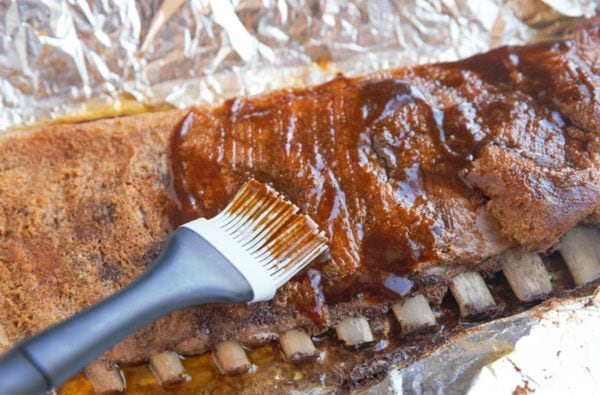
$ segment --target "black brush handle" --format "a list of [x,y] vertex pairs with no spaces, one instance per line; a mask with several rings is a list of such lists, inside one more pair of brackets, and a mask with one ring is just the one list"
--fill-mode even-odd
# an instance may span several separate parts
[[160,256],[142,276],[124,289],[94,306],[22,342],[0,359],[0,395],[31,395],[50,390],[72,377],[102,353],[140,328],[161,316],[180,308],[196,304],[216,302],[239,302],[252,300],[254,294],[249,284],[228,260],[200,236],[187,228],[180,228],[172,235]]

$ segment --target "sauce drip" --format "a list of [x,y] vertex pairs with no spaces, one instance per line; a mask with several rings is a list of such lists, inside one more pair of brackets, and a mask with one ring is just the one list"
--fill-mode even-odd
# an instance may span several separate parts
[[[214,109],[191,109],[173,136],[171,148],[173,194],[180,208],[171,218],[174,226],[202,215],[209,218],[222,210],[241,185],[250,177],[269,183],[313,218],[330,239],[330,255],[311,267],[322,276],[321,285],[328,300],[349,299],[362,291],[385,294],[398,287],[407,288],[396,276],[409,276],[417,266],[468,258],[476,259],[486,247],[478,228],[486,198],[463,182],[461,174],[477,156],[483,145],[492,144],[517,150],[535,160],[560,163],[565,157],[564,121],[560,114],[541,104],[535,92],[525,92],[518,87],[539,86],[524,80],[547,77],[526,65],[543,51],[551,54],[554,49],[548,46],[536,46],[527,54],[505,48],[460,62],[404,69],[356,79],[340,77],[321,86],[277,92],[252,98],[233,99]],[[448,246],[459,246],[459,253]]]

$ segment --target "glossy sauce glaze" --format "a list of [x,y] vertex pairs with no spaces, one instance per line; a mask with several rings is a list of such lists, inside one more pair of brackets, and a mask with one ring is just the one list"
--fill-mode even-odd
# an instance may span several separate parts
[[462,177],[483,147],[490,144],[513,150],[543,167],[573,165],[568,144],[574,144],[564,132],[571,122],[560,113],[540,87],[569,64],[557,63],[550,72],[531,65],[569,52],[568,42],[559,45],[547,44],[525,48],[503,48],[459,62],[403,69],[354,79],[339,77],[328,83],[315,87],[282,91],[251,98],[233,99],[214,109],[201,108],[190,110],[173,136],[171,148],[172,192],[180,209],[170,217],[174,226],[201,215],[211,217],[224,207],[243,182],[252,177],[272,185],[314,219],[330,238],[330,255],[312,266],[312,271],[287,287],[287,295],[300,300],[317,316],[324,294],[329,300],[348,299],[363,290],[376,295],[406,293],[412,284],[406,278],[416,269],[439,263],[479,261],[506,248],[507,241],[492,241],[485,232],[499,233],[498,229],[482,230],[481,221],[489,223],[486,229],[497,225],[484,208],[487,199],[482,193],[466,184]]

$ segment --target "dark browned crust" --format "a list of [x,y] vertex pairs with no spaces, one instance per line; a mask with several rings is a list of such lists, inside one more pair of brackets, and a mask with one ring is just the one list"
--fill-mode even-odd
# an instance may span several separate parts
[[405,327],[401,328],[401,333],[403,337],[406,337],[426,334],[434,332],[439,329],[438,323],[433,325],[408,325]]
[[466,308],[466,312],[463,318],[468,321],[476,321],[489,320],[497,317],[501,315],[505,310],[505,306],[501,305],[494,305],[488,306],[483,309],[473,306],[467,304],[465,307]]

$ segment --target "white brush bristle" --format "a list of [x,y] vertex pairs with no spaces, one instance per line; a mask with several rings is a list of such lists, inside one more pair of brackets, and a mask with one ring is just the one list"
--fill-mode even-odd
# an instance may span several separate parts
[[252,256],[272,278],[278,287],[284,284],[308,264],[327,249],[327,240],[323,232],[319,232],[317,226],[311,218],[302,214],[298,214],[299,209],[293,204],[289,202],[274,189],[255,180],[251,179],[244,185],[225,209],[209,221],[221,229]]
[[310,217],[298,213],[298,208],[286,200],[277,191],[252,179],[243,186],[230,203],[221,213],[209,220],[201,218],[187,223],[181,226],[192,230],[205,239],[235,266],[251,286],[254,294],[252,302],[269,300],[275,295],[275,291],[327,249],[327,239]]

